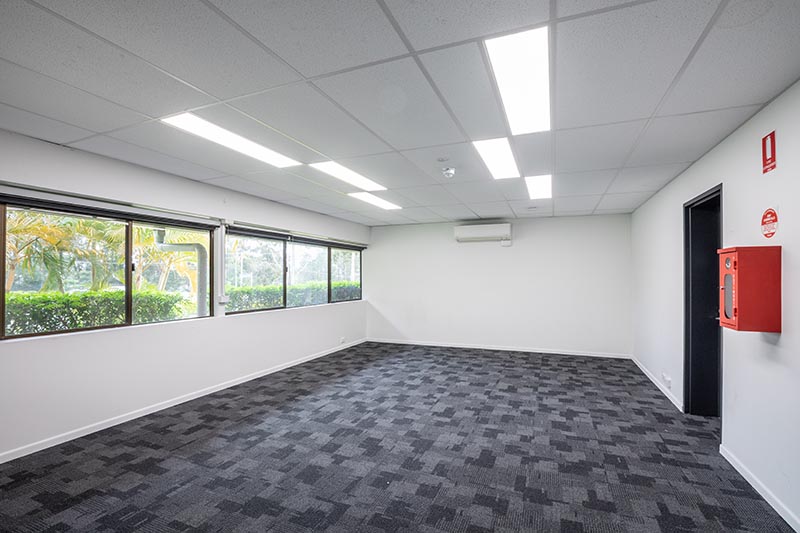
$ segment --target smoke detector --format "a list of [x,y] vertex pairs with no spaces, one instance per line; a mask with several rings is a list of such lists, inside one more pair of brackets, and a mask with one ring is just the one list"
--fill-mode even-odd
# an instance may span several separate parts
[[444,167],[442,169],[441,168],[442,174],[445,178],[450,179],[454,177],[457,170],[453,167]]

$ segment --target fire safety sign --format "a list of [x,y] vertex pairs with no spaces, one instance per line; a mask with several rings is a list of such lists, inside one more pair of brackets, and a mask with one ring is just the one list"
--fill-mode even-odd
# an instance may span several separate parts
[[775,130],[762,138],[762,173],[765,174],[775,169],[776,167],[776,157],[775,134]]

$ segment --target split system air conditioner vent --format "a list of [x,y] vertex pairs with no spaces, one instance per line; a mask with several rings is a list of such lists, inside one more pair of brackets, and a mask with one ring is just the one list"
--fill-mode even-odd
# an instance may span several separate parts
[[461,242],[505,241],[511,241],[511,223],[503,223],[501,224],[465,225],[454,227],[454,234],[456,241]]

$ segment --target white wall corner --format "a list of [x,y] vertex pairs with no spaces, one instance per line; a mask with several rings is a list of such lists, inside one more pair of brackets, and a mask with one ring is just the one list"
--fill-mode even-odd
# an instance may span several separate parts
[[677,408],[679,411],[683,412],[683,404],[661,381],[657,379],[653,373],[649,370],[634,356],[631,358],[638,367],[659,389]]

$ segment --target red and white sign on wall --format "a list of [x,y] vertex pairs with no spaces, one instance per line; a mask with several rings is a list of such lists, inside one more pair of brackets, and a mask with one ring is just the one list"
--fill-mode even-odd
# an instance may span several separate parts
[[762,138],[762,173],[765,174],[775,169],[776,167],[776,157],[775,134],[775,130]]
[[766,238],[772,238],[777,231],[778,225],[778,216],[776,210],[769,208],[762,214],[761,227],[762,235]]

